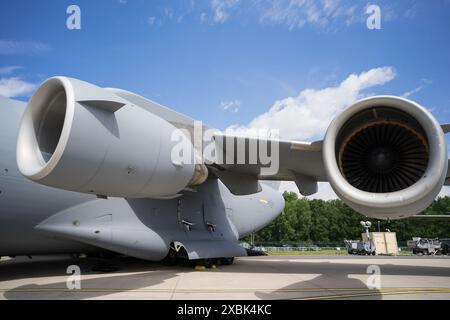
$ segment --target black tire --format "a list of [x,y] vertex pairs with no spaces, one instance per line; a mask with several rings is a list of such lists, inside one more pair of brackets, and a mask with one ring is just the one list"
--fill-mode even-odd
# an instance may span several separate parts
[[207,268],[211,268],[215,263],[216,262],[212,259],[205,259],[204,262],[204,266]]
[[232,258],[223,258],[219,260],[221,260],[221,264],[224,265],[232,265],[234,262],[234,257],[230,257]]

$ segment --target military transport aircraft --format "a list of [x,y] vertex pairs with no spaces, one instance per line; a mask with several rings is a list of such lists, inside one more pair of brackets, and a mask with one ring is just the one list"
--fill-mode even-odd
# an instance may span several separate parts
[[[415,215],[430,205],[445,184],[449,184],[447,143],[444,134],[450,130],[448,125],[441,126],[427,110],[413,101],[391,96],[379,96],[362,100],[349,107],[332,122],[323,141],[307,143],[254,137],[232,136],[218,133],[198,142],[195,137],[196,121],[128,91],[102,88],[79,80],[63,77],[55,77],[44,82],[27,104],[0,97],[0,256],[93,253],[105,250],[147,260],[158,261],[168,257],[191,260],[214,259],[224,263],[232,263],[234,257],[247,254],[237,240],[268,224],[282,212],[284,204],[283,196],[271,186],[271,181],[295,181],[301,194],[307,196],[317,192],[317,182],[328,181],[341,200],[357,211],[368,216],[383,219],[396,219]],[[276,171],[267,170],[267,163],[259,159],[251,161],[253,151],[265,149],[278,159]],[[178,155],[192,154],[193,161],[177,160],[174,151],[181,144],[184,149]],[[183,132],[181,140],[172,139],[177,130]],[[204,156],[207,148],[215,157]]]

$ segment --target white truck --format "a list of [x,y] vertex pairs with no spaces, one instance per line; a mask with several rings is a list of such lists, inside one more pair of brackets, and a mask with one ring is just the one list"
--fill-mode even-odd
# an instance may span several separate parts
[[411,240],[407,241],[407,245],[413,252],[413,254],[424,255],[433,255],[440,254],[441,252],[441,241],[437,239],[425,239],[418,237]]

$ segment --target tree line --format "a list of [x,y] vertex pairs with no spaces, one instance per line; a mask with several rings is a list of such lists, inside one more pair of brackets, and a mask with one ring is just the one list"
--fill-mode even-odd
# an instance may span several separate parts
[[[431,238],[450,238],[450,218],[411,218],[388,221],[368,218],[354,211],[341,200],[311,200],[307,198],[299,198],[295,192],[285,192],[284,196],[286,203],[283,213],[274,221],[254,235],[254,241],[256,245],[303,245],[340,246],[344,245],[343,239],[354,240],[359,240],[364,229],[360,226],[360,221],[372,221],[371,231],[387,231],[396,232],[399,245],[405,245],[407,241],[414,237]],[[430,215],[450,214],[450,197],[437,198],[433,203],[423,214]],[[249,236],[244,241],[249,241]]]

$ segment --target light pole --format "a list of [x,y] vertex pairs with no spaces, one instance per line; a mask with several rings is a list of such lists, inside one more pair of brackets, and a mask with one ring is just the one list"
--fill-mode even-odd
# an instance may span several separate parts
[[369,221],[361,221],[360,223],[363,228],[365,228],[367,237],[370,241],[370,234],[369,230],[372,225],[373,224]]
[[373,248],[374,246],[372,239],[370,238],[370,234],[369,230],[372,225],[373,224],[369,221],[361,221],[360,223],[361,225],[365,230],[366,231],[367,243],[364,244],[365,249],[368,254],[373,254],[374,252]]

